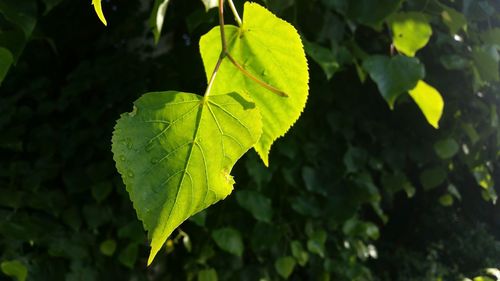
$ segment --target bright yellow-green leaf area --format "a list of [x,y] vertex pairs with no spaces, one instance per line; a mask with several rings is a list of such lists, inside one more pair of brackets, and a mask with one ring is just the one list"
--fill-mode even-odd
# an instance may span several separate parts
[[102,9],[101,0],[92,0],[92,4],[97,15],[101,21],[106,27],[107,23],[107,22],[103,13]]
[[409,91],[410,95],[419,107],[420,108],[429,124],[431,124],[435,129],[439,128],[439,121],[442,115],[444,106],[444,102],[442,97],[440,93],[433,87],[429,85],[424,81],[420,80],[415,88]]
[[428,43],[432,33],[432,29],[427,18],[424,14],[416,12],[410,12],[406,13],[399,13],[394,15],[389,19],[389,23],[392,33],[393,39],[393,43],[397,50],[406,55],[411,57],[415,56],[416,52],[422,48]]
[[145,94],[134,103],[134,111],[122,115],[115,127],[112,140],[112,149],[117,168],[121,175],[139,218],[148,232],[151,239],[151,251],[148,261],[149,265],[173,231],[186,219],[229,195],[233,188],[234,181],[230,173],[236,161],[256,143],[261,133],[260,115],[254,103],[236,93],[203,97],[193,94],[170,91]]
[[[250,73],[262,80],[287,94],[288,97],[282,97],[256,83],[242,73],[226,58],[219,69],[212,91],[219,93],[234,91],[249,96],[254,100],[262,115],[263,131],[261,138],[254,148],[260,156],[264,163],[268,166],[268,156],[273,142],[286,133],[299,117],[305,106],[308,94],[308,84],[309,78],[307,62],[301,40],[295,28],[290,24],[278,18],[266,9],[258,4],[246,2],[244,6],[243,25],[239,27],[227,24],[225,28],[229,54]],[[200,39],[200,48],[207,76],[209,77],[219,57],[221,47],[220,30],[218,26]]]

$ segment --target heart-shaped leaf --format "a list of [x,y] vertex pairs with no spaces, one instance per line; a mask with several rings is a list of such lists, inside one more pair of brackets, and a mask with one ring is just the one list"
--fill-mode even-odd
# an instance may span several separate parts
[[[224,60],[219,70],[218,75],[213,86],[213,91],[220,93],[234,91],[244,94],[250,95],[261,112],[263,125],[263,133],[255,148],[266,165],[268,165],[268,156],[272,143],[278,138],[286,133],[299,117],[305,106],[308,94],[308,82],[309,78],[307,62],[300,37],[293,26],[277,17],[260,5],[247,2],[244,7],[243,23],[241,27],[226,25],[225,29],[228,49],[229,54],[249,72],[254,76],[284,92],[288,97],[279,96],[250,79],[237,69],[228,58]],[[221,48],[220,30],[218,26],[200,39],[200,50],[208,76],[218,60]]]
[[432,34],[432,29],[425,14],[417,12],[410,12],[406,13],[399,13],[392,16],[389,20],[389,24],[391,28],[393,37],[393,43],[397,50],[408,56],[412,57],[415,56],[416,52],[427,45]]
[[175,92],[146,93],[134,103],[134,110],[121,116],[116,125],[112,141],[112,149],[117,167],[122,177],[138,215],[152,239],[150,256],[148,261],[149,265],[172,231],[188,218],[218,201],[223,199],[232,192],[234,181],[230,172],[236,161],[256,143],[260,136],[261,130],[260,115],[254,103],[235,93],[205,97],[187,93]]
[[380,92],[391,108],[392,109],[397,98],[402,94],[412,89],[417,85],[418,81],[425,76],[425,71],[423,66],[418,59],[405,57],[400,55],[392,57],[389,57],[378,55],[368,57],[363,63],[363,67],[366,69],[370,76],[376,83]]

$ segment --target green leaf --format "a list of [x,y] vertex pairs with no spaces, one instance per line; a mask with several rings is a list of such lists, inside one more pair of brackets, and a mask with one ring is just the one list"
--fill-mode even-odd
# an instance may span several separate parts
[[[250,73],[287,94],[286,98],[276,94],[256,83],[243,74],[227,59],[223,61],[214,84],[212,91],[219,93],[234,91],[251,96],[260,110],[263,124],[263,133],[255,148],[264,163],[268,166],[268,156],[271,146],[276,139],[285,134],[298,118],[305,106],[308,94],[308,84],[309,76],[306,58],[300,38],[294,27],[288,23],[278,18],[258,4],[246,2],[244,9],[243,23],[241,28],[227,24],[225,28],[229,54]],[[200,39],[200,49],[208,78],[219,57],[221,46],[219,29],[217,26]]]
[[311,236],[307,243],[307,248],[310,252],[318,255],[323,258],[325,255],[325,244],[327,239],[327,235],[325,231],[315,231]]
[[293,257],[294,257],[300,266],[305,266],[307,263],[309,259],[309,256],[307,251],[305,251],[301,243],[300,242],[295,240],[296,241],[292,241],[290,245]]
[[276,261],[274,265],[276,270],[280,276],[284,278],[284,279],[288,279],[289,277],[292,273],[295,267],[296,263],[295,259],[294,258],[289,256],[284,256],[286,257],[282,257],[277,260]]
[[424,78],[425,72],[423,65],[415,58],[411,58],[399,55],[392,57],[376,55],[368,57],[363,63],[363,66],[377,85],[380,92],[389,105],[392,110],[396,99],[403,93],[415,88],[419,80]]
[[218,229],[212,232],[212,237],[218,246],[223,250],[236,256],[241,257],[243,253],[244,249],[243,242],[240,232],[234,228],[226,227],[227,228]]
[[218,7],[218,0],[202,0],[200,1],[204,4],[205,8],[207,11],[212,8]]
[[424,82],[425,81],[420,80],[416,86],[416,87],[409,91],[409,94],[419,107],[429,124],[431,124],[435,129],[439,128],[439,122],[442,116],[444,107],[444,101],[440,93],[436,89]]
[[118,121],[113,135],[112,146],[115,161],[137,213],[151,237],[151,251],[148,263],[149,265],[172,231],[188,218],[229,195],[233,188],[234,181],[230,172],[236,161],[255,144],[259,137],[261,129],[260,116],[255,104],[246,100],[236,93],[212,96],[205,98],[194,94],[177,92],[159,92],[145,94],[134,103],[134,110],[130,113],[124,113]]
[[500,47],[500,28],[493,28],[484,32],[480,35],[481,40],[486,44],[493,45],[498,45],[496,46]]
[[161,32],[163,26],[164,20],[168,5],[170,0],[155,0],[154,6],[149,19],[149,24],[153,32],[155,44],[157,44],[160,38]]
[[28,271],[25,265],[19,261],[17,260],[13,260],[11,261],[5,261],[1,263],[0,267],[3,273],[8,276],[15,278],[18,281],[25,281],[27,277],[28,273]]
[[393,43],[397,50],[408,56],[412,57],[415,56],[416,52],[427,45],[432,34],[432,29],[427,18],[423,13],[413,12],[403,13],[403,12],[391,16],[389,20],[389,25],[391,29],[393,38]]
[[131,243],[124,249],[119,253],[118,259],[120,262],[122,264],[129,268],[133,268],[137,259],[138,253],[138,245],[134,243]]
[[14,60],[12,53],[8,50],[6,48],[0,47],[0,86]]
[[340,70],[340,65],[337,60],[337,59],[331,50],[320,45],[310,42],[304,40],[304,47],[307,54],[309,56],[321,67],[325,74],[328,80],[330,80],[336,72]]
[[[6,0],[2,0],[0,3],[0,13],[4,16],[6,20],[18,26],[23,32],[25,41],[30,38],[34,29],[36,25],[37,9],[36,1],[28,1]],[[4,30],[1,31],[0,34],[4,32]]]
[[497,48],[493,45],[486,45],[479,47],[475,46],[472,50],[472,57],[478,72],[482,80],[489,82],[499,81],[500,79],[499,65],[500,57],[498,53]]
[[98,17],[105,26],[107,25],[107,22],[102,10],[101,0],[92,0],[92,4],[94,7],[94,9]]
[[433,167],[425,170],[421,173],[420,177],[420,181],[422,185],[425,190],[429,190],[438,186],[444,182],[447,176],[446,172],[443,168],[439,167]]
[[453,139],[451,138],[448,138],[437,141],[434,145],[434,149],[437,155],[442,159],[449,159],[453,157],[459,150],[459,146],[457,142]]
[[112,239],[110,239],[103,241],[100,245],[100,250],[102,254],[107,256],[111,256],[113,255],[115,251],[117,246],[116,241]]
[[452,206],[454,201],[453,197],[449,194],[444,194],[446,195],[442,195],[439,199],[439,202],[442,206],[447,207],[448,207]]
[[242,190],[236,193],[236,198],[240,206],[241,206],[252,214],[255,219],[259,221],[267,222],[271,222],[272,214],[272,208],[270,199],[257,192],[253,191]]
[[[448,28],[451,34],[454,35],[458,33],[461,29],[466,30],[467,28],[467,20],[465,16],[465,15],[450,7],[444,5],[440,5],[443,9],[442,13],[441,11],[441,16],[442,20]],[[435,2],[438,3],[440,2]]]
[[218,279],[217,273],[215,269],[211,268],[209,269],[200,270],[198,273],[197,278],[198,281],[217,281]]
[[403,0],[380,0],[376,1],[370,0],[361,0],[353,1],[348,0],[349,4],[348,5],[347,16],[361,23],[377,27],[389,16],[393,13],[398,10]]

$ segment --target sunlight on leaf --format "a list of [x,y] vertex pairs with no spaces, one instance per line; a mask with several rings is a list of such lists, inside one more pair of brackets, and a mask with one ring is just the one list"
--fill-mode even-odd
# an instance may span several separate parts
[[439,128],[439,122],[443,113],[444,105],[444,101],[440,93],[436,89],[424,82],[425,81],[420,80],[415,88],[409,91],[409,94],[420,108],[428,122],[430,124],[435,128]]
[[168,5],[170,0],[155,0],[155,3],[151,14],[149,19],[149,23],[151,28],[153,32],[155,44],[157,44],[160,38],[161,33]]
[[113,134],[112,147],[115,162],[139,217],[142,221],[151,238],[151,250],[148,265],[152,262],[155,256],[172,232],[186,219],[229,195],[233,188],[234,181],[230,173],[236,161],[256,143],[261,133],[260,115],[255,104],[235,93],[212,96],[205,98],[194,94],[177,92],[146,93],[134,103],[134,110],[130,113],[124,113],[118,121]]
[[[256,83],[243,74],[226,58],[222,64],[213,88],[217,92],[222,93],[233,91],[251,96],[262,114],[263,132],[259,142],[255,145],[255,149],[265,164],[268,165],[268,156],[273,142],[286,133],[299,117],[305,106],[308,94],[308,84],[309,78],[307,62],[300,36],[292,25],[280,19],[258,4],[246,2],[244,8],[243,24],[240,28],[230,25],[225,27],[228,44],[228,52],[250,73],[287,94],[286,98],[279,96]],[[216,27],[200,39],[200,49],[205,67],[207,78],[211,73],[218,59],[221,48],[219,27]]]
[[425,14],[415,12],[410,12],[406,13],[399,13],[389,18],[389,25],[391,29],[393,38],[393,43],[397,50],[408,56],[413,57],[417,51],[427,45],[432,34],[432,29]]
[[210,10],[212,8],[218,7],[218,0],[201,0],[205,7],[206,11]]
[[94,7],[95,11],[102,23],[106,26],[107,26],[107,22],[103,13],[102,9],[101,0],[92,0],[92,4]]
[[25,281],[27,277],[28,273],[28,271],[25,265],[24,264],[17,260],[14,260],[10,261],[5,261],[1,263],[0,268],[3,273],[8,276],[15,278],[15,280],[20,281]]

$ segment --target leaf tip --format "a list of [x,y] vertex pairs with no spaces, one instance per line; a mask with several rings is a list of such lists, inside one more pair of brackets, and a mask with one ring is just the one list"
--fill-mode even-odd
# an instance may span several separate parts
[[101,0],[92,0],[92,4],[94,7],[94,9],[98,17],[105,26],[107,26],[107,22],[102,10]]

